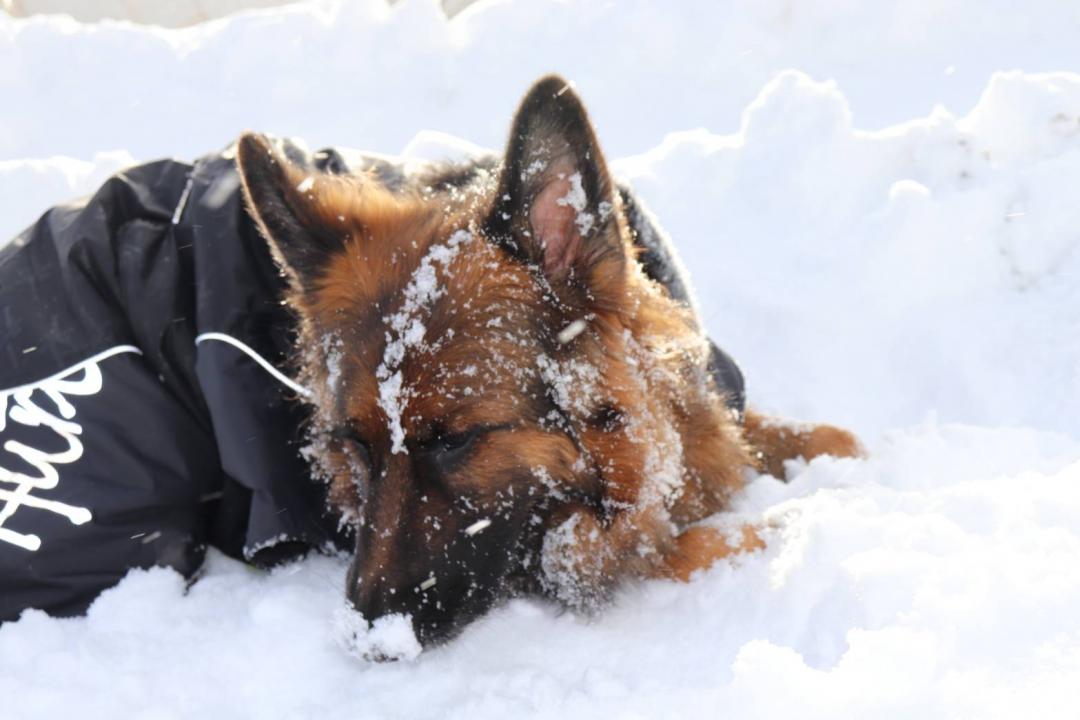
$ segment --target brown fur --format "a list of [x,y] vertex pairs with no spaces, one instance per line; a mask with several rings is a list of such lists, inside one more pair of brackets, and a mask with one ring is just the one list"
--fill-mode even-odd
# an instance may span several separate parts
[[801,458],[809,460],[821,455],[830,455],[840,457],[854,457],[862,453],[859,443],[850,432],[828,425],[812,425],[798,424],[764,416],[751,410],[746,413],[743,425],[744,436],[754,449],[756,465],[760,470],[779,478],[784,477],[784,462],[790,459]]
[[[577,606],[588,606],[627,576],[663,576],[681,579],[723,557],[764,547],[751,529],[736,543],[694,523],[725,509],[751,467],[782,475],[783,459],[824,453],[853,454],[858,448],[852,436],[830,427],[787,432],[751,413],[741,427],[729,412],[707,370],[708,346],[689,310],[642,273],[600,150],[580,103],[557,77],[540,81],[522,103],[501,172],[453,170],[445,183],[430,175],[392,193],[373,177],[312,176],[288,164],[258,135],[241,138],[239,160],[250,207],[293,286],[288,301],[297,312],[303,381],[314,390],[315,460],[331,483],[333,502],[356,523],[357,549],[348,595],[366,615],[409,610],[423,641],[437,639],[488,605],[516,579]],[[433,270],[439,294],[418,305],[408,299],[425,263]],[[392,351],[413,319],[421,324],[423,343],[408,344],[399,358]],[[397,372],[405,408],[398,419],[383,400]],[[573,192],[579,181],[593,225],[581,225],[582,210],[565,201]],[[474,537],[467,529],[487,519],[492,526]],[[577,321],[585,329],[573,337],[559,335]],[[439,583],[420,591],[428,575]]]

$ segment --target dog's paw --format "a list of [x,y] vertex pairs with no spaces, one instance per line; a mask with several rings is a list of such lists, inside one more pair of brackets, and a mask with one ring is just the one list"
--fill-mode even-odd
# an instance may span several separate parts
[[759,470],[779,478],[785,478],[784,461],[800,458],[809,461],[821,455],[840,457],[860,457],[866,455],[856,436],[848,431],[831,425],[816,425],[789,421],[761,415],[753,411],[747,411],[743,429],[747,440],[753,449]]
[[676,537],[674,548],[665,558],[662,575],[685,582],[689,580],[694,572],[708,568],[720,560],[765,549],[766,545],[755,528],[750,525],[745,525],[732,532],[726,533],[717,528],[708,526],[697,526],[689,528]]
[[822,455],[828,455],[836,457],[862,457],[865,453],[857,438],[849,431],[830,425],[819,425],[814,427],[805,437],[802,455],[807,461]]

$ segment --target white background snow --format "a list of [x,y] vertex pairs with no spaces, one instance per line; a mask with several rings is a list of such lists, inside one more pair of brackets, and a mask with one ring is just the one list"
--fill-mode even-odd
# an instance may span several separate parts
[[187,158],[221,147],[246,128],[302,136],[314,147],[332,144],[417,156],[456,154],[467,144],[500,147],[516,100],[538,74],[555,70],[576,81],[617,171],[632,182],[673,236],[692,274],[711,335],[742,362],[754,405],[788,416],[846,424],[863,436],[869,458],[795,464],[790,485],[760,477],[738,503],[737,512],[770,526],[769,550],[680,584],[653,582],[630,586],[596,619],[563,614],[540,602],[516,601],[472,626],[458,641],[408,662],[371,666],[344,654],[334,640],[334,616],[342,600],[343,562],[319,557],[266,575],[216,555],[190,592],[172,571],[137,572],[100,598],[85,619],[54,620],[34,611],[0,628],[0,718],[300,718],[707,717],[1043,718],[1080,716],[1080,73],[1080,5],[1064,0],[750,0],[730,2],[484,0],[448,23],[433,0],[347,3],[315,3],[243,14],[177,32],[110,22],[86,27],[62,18],[0,19],[0,237],[10,237],[48,205],[87,192],[122,165],[169,154]]

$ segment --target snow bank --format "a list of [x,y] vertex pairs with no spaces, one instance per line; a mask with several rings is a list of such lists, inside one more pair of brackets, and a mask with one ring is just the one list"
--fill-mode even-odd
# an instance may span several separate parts
[[838,420],[870,434],[920,421],[930,409],[949,421],[1030,426],[1080,434],[1080,333],[1080,200],[1080,75],[995,73],[971,112],[959,118],[941,109],[926,117],[871,133],[854,129],[849,104],[838,86],[790,70],[776,77],[744,111],[739,133],[722,137],[699,131],[671,134],[653,151],[613,164],[652,204],[692,270],[709,330],[745,366],[754,403],[791,415]]
[[0,114],[0,160],[61,154],[85,159],[99,149],[125,149],[141,160],[174,153],[186,158],[220,146],[247,127],[304,137],[315,143],[393,150],[436,122],[439,129],[488,147],[502,145],[513,106],[529,82],[544,72],[559,71],[573,79],[586,97],[608,151],[621,155],[645,151],[667,131],[700,127],[724,133],[736,130],[739,113],[778,72],[795,66],[819,78],[835,78],[851,99],[857,126],[876,128],[926,114],[936,103],[964,113],[993,71],[1019,69],[1030,72],[1071,69],[1075,64],[1080,5],[1053,0],[1026,0],[1021,10],[1013,0],[736,0],[719,4],[710,0],[611,2],[607,0],[510,0],[481,2],[449,21],[436,0],[403,0],[392,9],[384,0],[327,0],[252,12],[186,29],[166,30],[109,21],[85,28],[63,17],[14,20],[0,14],[0,96],[11,111]]
[[739,502],[738,514],[767,527],[768,550],[703,574],[687,586],[655,581],[625,588],[607,612],[588,620],[534,601],[515,601],[473,625],[453,644],[397,663],[369,664],[354,654],[416,655],[396,624],[359,634],[341,613],[344,559],[315,558],[266,575],[216,555],[191,589],[171,571],[136,572],[99,599],[86,619],[52,620],[35,611],[0,628],[0,694],[4,718],[227,717],[411,718],[567,717],[1065,717],[1074,714],[1080,659],[1080,262],[1080,74],[1031,72],[1080,68],[1080,9],[1047,0],[1024,3],[952,1],[704,3],[677,13],[661,2],[484,2],[447,23],[434,1],[408,0],[395,10],[370,0],[259,11],[176,33],[112,23],[84,27],[58,19],[0,22],[0,184],[0,238],[9,236],[47,205],[90,190],[122,164],[168,153],[188,158],[223,144],[246,127],[422,158],[464,154],[501,144],[516,99],[539,72],[559,69],[578,83],[618,173],[630,179],[673,235],[694,278],[709,330],[744,366],[754,404],[789,416],[837,421],[857,429],[871,448],[870,459],[793,464],[790,485],[760,477]]
[[85,161],[67,157],[51,157],[40,159],[0,160],[0,248],[17,233],[30,224],[47,208],[91,193],[112,174],[136,161],[125,151],[93,153],[90,160]]
[[0,0],[0,8],[13,16],[22,17],[51,13],[69,15],[82,22],[93,22],[104,18],[123,19],[142,24],[150,24],[168,27],[184,27],[234,13],[248,8],[286,5],[288,0],[174,0],[164,3],[159,0]]
[[1067,717],[1073,708],[1080,660],[1080,442],[1065,436],[1021,430],[993,430],[929,424],[889,435],[869,461],[821,459],[798,467],[789,486],[765,477],[753,483],[739,510],[772,525],[767,552],[703,574],[687,585],[653,581],[625,589],[608,611],[589,621],[534,601],[516,600],[473,625],[453,644],[398,663],[370,664],[340,650],[343,561],[317,558],[266,575],[215,555],[205,576],[185,593],[183,581],[171,571],[136,572],[99,599],[86,619],[58,621],[34,611],[0,629],[0,686],[5,718],[67,717],[77,707],[80,718],[173,717],[447,718],[570,717],[684,718],[689,717]]

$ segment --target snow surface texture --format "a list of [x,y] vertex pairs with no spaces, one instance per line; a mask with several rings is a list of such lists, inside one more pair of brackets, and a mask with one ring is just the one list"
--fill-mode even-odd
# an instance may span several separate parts
[[[535,601],[515,601],[471,626],[451,645],[417,655],[395,620],[366,632],[341,611],[344,561],[319,557],[266,574],[217,556],[190,591],[172,571],[137,572],[100,598],[86,619],[53,620],[36,611],[0,628],[0,714],[5,718],[227,717],[231,718],[758,717],[1075,717],[1080,671],[1080,245],[1080,75],[1030,73],[1080,69],[1080,4],[957,0],[683,3],[649,2],[482,2],[448,24],[433,1],[407,0],[392,11],[377,1],[254,12],[176,33],[112,23],[85,27],[60,19],[0,22],[0,238],[9,236],[47,205],[90,190],[119,166],[165,154],[191,157],[224,144],[245,127],[405,155],[433,158],[501,144],[516,99],[537,74],[556,69],[577,81],[617,172],[631,181],[671,233],[693,275],[710,334],[743,364],[753,404],[784,415],[848,424],[867,441],[870,458],[793,463],[791,484],[760,477],[737,503],[739,517],[766,525],[767,551],[706,572],[687,585],[651,581],[624,588],[609,611],[587,620]],[[416,659],[372,665],[361,656],[380,652]],[[429,123],[463,138],[420,132]]]

